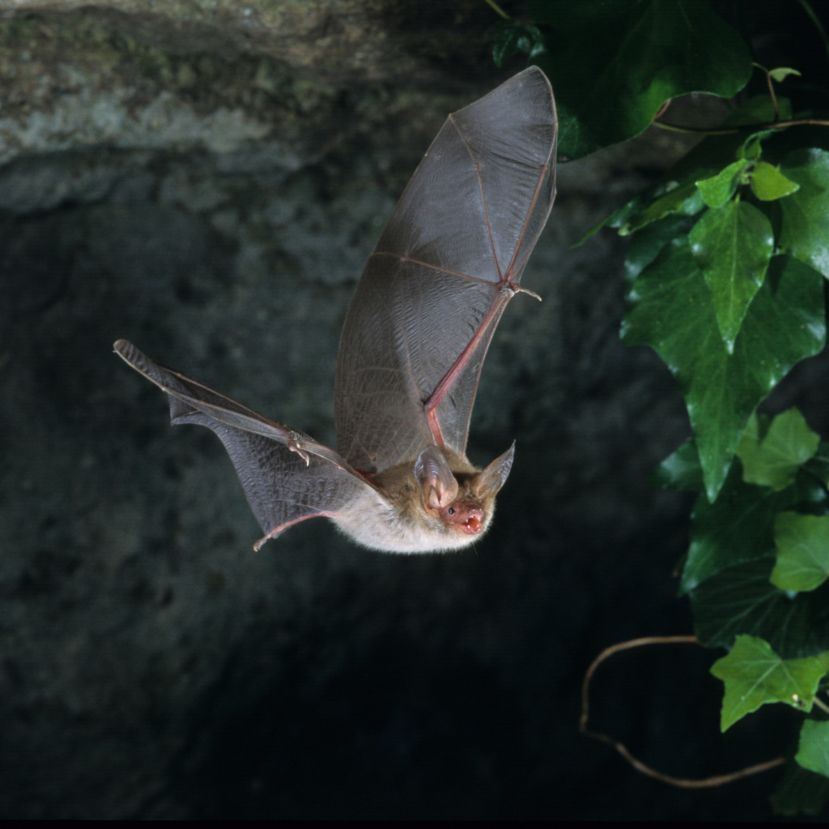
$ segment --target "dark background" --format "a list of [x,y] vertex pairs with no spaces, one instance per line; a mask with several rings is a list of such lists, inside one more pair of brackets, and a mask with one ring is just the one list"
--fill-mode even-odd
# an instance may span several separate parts
[[[307,522],[254,555],[250,545],[260,534],[221,445],[204,429],[169,430],[164,399],[111,355],[112,340],[126,336],[157,359],[321,440],[332,441],[333,376],[339,330],[351,291],[401,188],[445,116],[522,67],[497,72],[486,47],[495,15],[484,3],[424,4],[407,0],[177,3],[20,0],[0,17],[0,618],[0,817],[267,818],[763,818],[775,772],[716,791],[681,791],[640,776],[607,747],[578,736],[580,679],[599,650],[626,637],[691,632],[688,604],[676,598],[675,570],[686,546],[690,495],[659,491],[650,480],[656,464],[688,435],[687,417],[672,378],[652,352],[620,345],[623,243],[607,232],[574,249],[585,230],[658,175],[688,145],[660,132],[560,168],[558,202],[524,280],[545,302],[516,298],[493,342],[473,421],[470,456],[482,464],[517,439],[517,460],[489,536],[467,553],[404,557],[357,550],[324,522]],[[636,755],[669,774],[697,778],[738,768],[790,749],[781,737],[788,711],[763,711],[721,736],[717,727],[721,685],[707,674],[717,654],[681,645],[619,656],[599,670],[593,690],[593,724],[627,742]],[[778,395],[788,404],[825,375],[820,359],[802,368]]]

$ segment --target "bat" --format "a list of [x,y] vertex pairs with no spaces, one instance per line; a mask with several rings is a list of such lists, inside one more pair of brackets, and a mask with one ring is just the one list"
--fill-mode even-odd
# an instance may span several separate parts
[[306,434],[269,419],[183,375],[156,364],[125,339],[116,340],[113,351],[167,395],[172,424],[197,424],[211,429],[222,442],[234,466],[250,506],[265,535],[254,546],[255,550],[296,523],[315,517],[326,517],[358,545],[385,552],[412,553],[461,549],[481,538],[492,522],[496,496],[510,474],[515,444],[481,470],[466,458],[468,431],[482,366],[494,332],[510,300],[519,292],[539,297],[520,285],[522,272],[550,213],[555,194],[556,111],[550,83],[540,69],[531,66],[473,103],[449,115],[410,180],[365,267],[344,321],[336,368],[335,397],[336,452]]

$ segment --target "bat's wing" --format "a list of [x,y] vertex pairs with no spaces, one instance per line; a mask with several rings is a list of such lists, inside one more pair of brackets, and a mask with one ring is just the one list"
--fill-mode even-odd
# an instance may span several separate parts
[[251,507],[265,534],[256,548],[288,527],[308,518],[333,516],[369,490],[382,502],[382,495],[334,451],[303,434],[262,416],[234,401],[176,372],[157,365],[128,341],[118,340],[114,345],[114,351],[132,367],[168,395],[172,424],[200,424],[212,430],[222,441],[232,461]]
[[337,366],[336,411],[338,450],[354,467],[365,470],[382,469],[417,456],[423,447],[433,443],[465,454],[469,424],[481,369],[493,333],[509,300],[519,288],[522,271],[548,217],[555,194],[554,168],[557,121],[551,86],[541,70],[532,66],[465,108],[449,116],[412,177],[367,264],[345,320]]

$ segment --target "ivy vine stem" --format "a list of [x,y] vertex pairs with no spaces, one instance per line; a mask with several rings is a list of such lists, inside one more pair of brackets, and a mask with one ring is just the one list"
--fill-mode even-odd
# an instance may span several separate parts
[[786,759],[781,756],[731,772],[703,778],[682,778],[664,773],[646,764],[634,756],[625,745],[606,733],[592,730],[589,725],[589,710],[590,686],[594,673],[605,660],[618,653],[633,649],[655,645],[673,645],[680,644],[701,645],[695,635],[674,635],[672,636],[649,636],[620,642],[606,648],[592,661],[582,680],[581,699],[581,712],[579,722],[579,730],[585,736],[604,743],[612,747],[635,769],[642,774],[674,787],[688,789],[701,789],[717,787],[785,765]]
[[801,126],[808,125],[829,127],[829,119],[822,119],[805,118],[801,119],[791,119],[761,124],[719,129],[701,128],[672,124],[662,121],[652,121],[652,125],[668,131],[706,135],[728,135],[751,131],[777,130],[795,126]]
[[765,70],[765,75],[767,86],[773,109],[775,121],[778,121],[780,116],[780,109],[778,99],[774,89],[773,80],[769,71]]
[[815,696],[813,701],[816,706],[822,711],[827,714],[829,714],[829,706],[821,700],[816,696]]
[[799,0],[800,5],[817,30],[822,41],[828,57],[829,57],[829,38],[819,18],[815,12],[809,0]]
[[511,19],[509,15],[501,8],[495,0],[484,0],[485,3],[499,16],[503,19],[507,20]]

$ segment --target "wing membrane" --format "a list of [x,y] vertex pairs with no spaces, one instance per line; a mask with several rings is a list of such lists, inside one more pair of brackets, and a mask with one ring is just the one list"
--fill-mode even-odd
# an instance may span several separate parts
[[365,269],[345,321],[337,367],[336,407],[338,448],[344,458],[361,470],[382,469],[414,458],[422,448],[434,442],[465,454],[469,424],[482,363],[501,314],[520,283],[522,271],[548,216],[554,197],[554,152],[557,124],[551,89],[544,74],[533,66],[447,119],[408,184]]
[[189,424],[205,426],[217,435],[227,450],[253,512],[266,535],[259,543],[274,537],[290,525],[309,518],[332,516],[352,503],[359,494],[371,489],[380,501],[383,497],[334,451],[309,437],[265,417],[197,382],[155,363],[129,342],[118,340],[114,351],[132,367],[168,395],[171,421],[174,425]]

